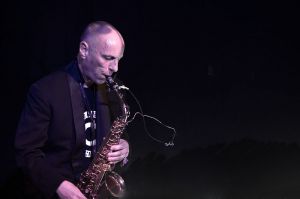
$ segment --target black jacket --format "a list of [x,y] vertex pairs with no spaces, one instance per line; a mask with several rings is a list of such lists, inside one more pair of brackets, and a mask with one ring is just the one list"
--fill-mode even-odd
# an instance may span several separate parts
[[[22,169],[25,175],[43,196],[41,197],[48,198],[55,197],[56,190],[63,180],[75,181],[75,174],[78,170],[82,169],[79,160],[84,157],[85,136],[84,131],[84,120],[83,116],[84,108],[79,86],[80,78],[77,63],[73,62],[64,69],[53,73],[43,78],[32,85],[28,93],[27,100],[20,119],[16,134],[15,142],[16,156],[17,163]],[[111,115],[112,120],[120,113],[120,105],[118,99],[110,93],[109,100]]]

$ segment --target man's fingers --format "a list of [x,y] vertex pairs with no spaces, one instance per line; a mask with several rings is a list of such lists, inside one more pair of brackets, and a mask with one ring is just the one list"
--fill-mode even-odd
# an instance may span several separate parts
[[116,151],[114,152],[110,152],[108,153],[108,157],[117,157],[122,156],[124,152],[122,154],[122,151]]
[[128,156],[129,152],[129,147],[128,142],[122,139],[120,139],[120,143],[116,145],[111,146],[111,150],[107,155],[107,159],[112,165],[112,163],[114,164],[121,161]]
[[124,149],[129,150],[129,146],[127,142],[124,140],[120,140],[120,143],[116,145],[111,146],[110,149],[113,151],[123,150]]
[[121,150],[119,151],[109,152],[107,155],[107,157],[120,157],[124,158],[128,156],[128,152],[125,150]]
[[112,145],[110,149],[113,151],[116,151],[124,149],[125,147],[121,145],[113,145],[113,147]]

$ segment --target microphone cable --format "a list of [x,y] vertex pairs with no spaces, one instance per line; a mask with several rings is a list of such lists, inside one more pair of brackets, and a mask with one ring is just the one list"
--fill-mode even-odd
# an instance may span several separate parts
[[[174,146],[174,141],[176,134],[176,129],[163,123],[158,119],[152,116],[144,114],[140,103],[136,96],[133,93],[129,88],[123,85],[118,87],[120,88],[118,89],[123,89],[128,91],[133,98],[137,104],[139,108],[140,112],[135,112],[135,113],[131,119],[127,121],[127,124],[131,123],[135,119],[137,115],[140,115],[142,117],[143,125],[145,131],[150,138],[157,142],[162,144],[167,147],[172,146],[170,147]],[[161,125],[173,131],[172,136],[169,142],[165,142],[159,139],[152,136],[148,130],[145,119],[145,117],[149,118],[157,122]]]

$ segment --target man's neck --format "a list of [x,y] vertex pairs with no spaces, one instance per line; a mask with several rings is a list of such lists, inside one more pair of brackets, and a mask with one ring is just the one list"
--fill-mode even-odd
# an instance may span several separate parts
[[93,83],[89,78],[85,76],[83,72],[81,63],[78,62],[78,67],[82,77],[84,81],[84,85],[82,86],[87,87],[91,87],[89,86],[93,85]]

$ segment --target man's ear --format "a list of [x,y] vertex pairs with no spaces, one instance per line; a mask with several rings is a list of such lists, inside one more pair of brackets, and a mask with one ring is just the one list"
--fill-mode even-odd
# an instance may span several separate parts
[[87,42],[83,41],[81,41],[79,47],[79,53],[81,58],[84,59],[85,59],[88,54],[88,50],[89,46],[88,46]]

